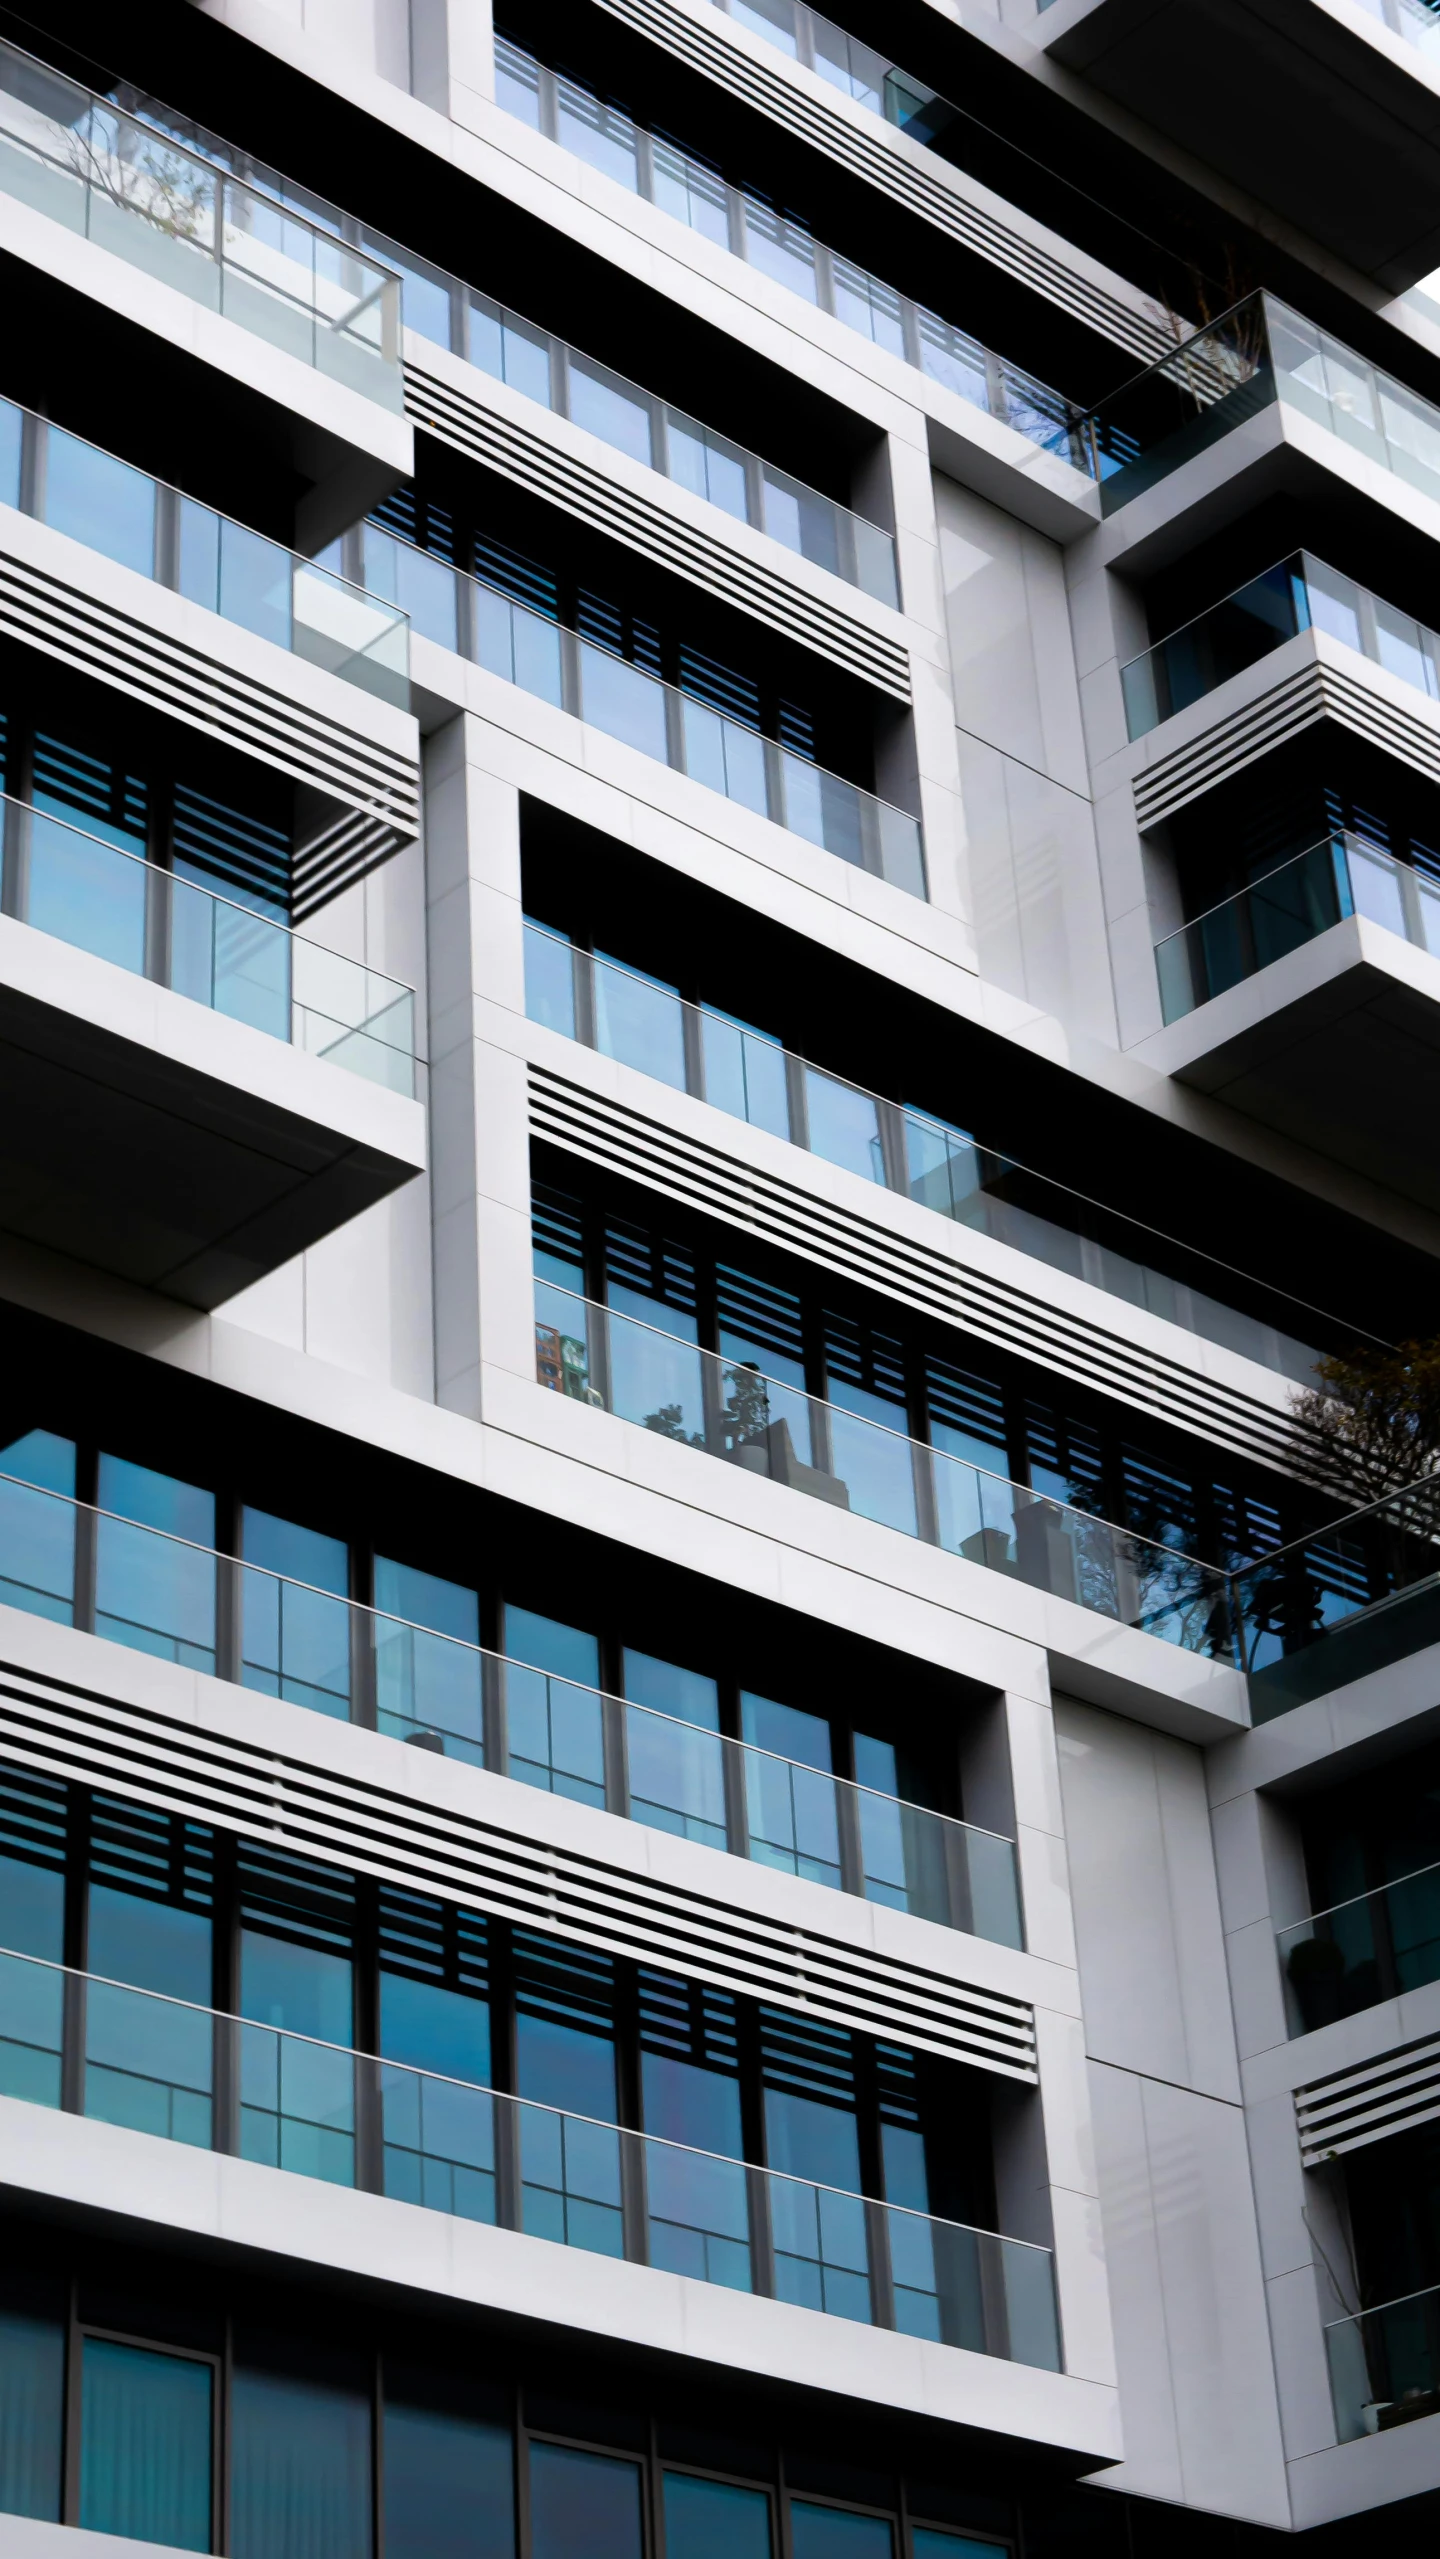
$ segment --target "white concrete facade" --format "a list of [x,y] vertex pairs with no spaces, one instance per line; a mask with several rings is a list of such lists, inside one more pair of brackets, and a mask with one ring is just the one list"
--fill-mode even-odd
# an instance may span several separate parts
[[[1368,840],[1425,883],[1440,867],[1440,364],[1425,319],[1384,296],[1414,261],[1315,219],[1300,173],[1199,157],[1125,0],[822,16],[797,0],[165,0],[153,32],[103,26],[81,0],[0,63],[0,255],[38,329],[0,394],[410,608],[411,711],[198,602],[157,534],[153,576],[113,529],[0,504],[0,709],[8,801],[144,855],[138,942],[119,939],[100,868],[51,884],[0,828],[0,1317],[13,1426],[0,1447],[0,2559],[409,2559],[395,2368],[443,2374],[473,2425],[511,2428],[515,2518],[474,2559],[601,2559],[545,2515],[537,2446],[643,2467],[644,2524],[602,2559],[689,2559],[671,2476],[764,2500],[767,2559],[1246,2559],[1423,2549],[1440,2516],[1440,1962],[1388,1898],[1440,1844],[1440,1628],[1321,1479],[1296,1386],[1312,1356],[1432,1333],[1440,932],[1256,903],[1299,814]],[[285,219],[315,242],[316,324],[337,325],[347,255],[394,263],[412,296],[387,360],[393,401],[37,208],[17,171],[60,73],[256,193],[206,253],[276,292]],[[414,1087],[344,1070],[246,991],[244,953],[200,981],[162,876],[283,920],[265,871],[333,834],[346,884],[300,928],[358,976],[414,992]],[[294,2512],[242,2519],[243,2388],[262,2330],[365,2361],[364,2528],[302,2549]],[[1142,739],[1127,734],[1121,670],[1302,547],[1353,575],[1423,641],[1365,651],[1305,627],[1211,667]],[[99,2345],[211,2373],[208,2508],[102,2473]],[[526,1964],[571,1965],[563,2034],[603,1974],[614,2101],[574,2098],[614,2193],[533,2166],[560,2080],[526,2083]],[[485,1947],[490,2080],[386,2042],[387,1927]],[[254,2005],[255,1875],[348,1896],[348,2022]],[[1114,428],[1104,403],[1256,290],[1302,312],[1355,374],[1325,379],[1326,425],[1240,325]],[[1348,23],[1316,52],[1326,115],[1426,123],[1436,76],[1404,28]],[[95,1894],[205,1907],[209,1972],[106,1970]],[[706,1816],[645,1794],[636,1656],[711,1690],[710,1710],[667,1709]],[[188,2082],[101,2102],[108,2000],[205,2048]],[[647,1999],[688,2000],[710,2140],[655,2129]],[[783,2147],[775,2053],[854,2131],[850,2181]],[[75,320],[163,386],[109,430],[65,354]],[[843,504],[893,538],[899,602],[867,594],[814,529]],[[255,2094],[285,2035],[349,2092],[306,2117]],[[703,2271],[665,2255],[665,2177],[711,2176]],[[1200,1001],[1164,1022],[1155,946],[1184,925],[1208,939]],[[1343,2002],[1308,1993],[1301,1937],[1383,1948]],[[1413,2278],[1405,2337],[1353,2323],[1384,2309],[1389,2162]],[[427,2150],[391,2130],[412,2081],[486,2123]],[[857,792],[919,823],[925,895],[887,866]],[[61,1876],[52,1940],[9,1944],[6,1890]],[[1242,1570],[1274,1549],[1335,1631],[1287,1617]],[[931,127],[876,111],[873,64],[939,95]],[[541,65],[533,128],[497,90],[497,44]],[[201,236],[148,167],[135,224]],[[101,1842],[168,1828],[177,1883]],[[502,381],[471,291],[531,350]],[[1021,1923],[998,1921],[977,1880],[1010,1858]],[[787,1847],[756,1808],[786,1760]],[[772,1379],[759,1431],[737,1417],[748,1369]]]

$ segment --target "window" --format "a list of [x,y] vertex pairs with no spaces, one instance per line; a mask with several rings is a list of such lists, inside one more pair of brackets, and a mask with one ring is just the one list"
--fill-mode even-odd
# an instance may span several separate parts
[[479,1600],[474,1590],[377,1555],[374,1564],[374,1664],[378,1729],[412,1739],[439,1738],[446,1753],[478,1765],[485,1764],[483,1673],[479,1650]]
[[80,2527],[201,2553],[211,2550],[215,2367],[210,2361],[87,2334],[81,2345]]
[[642,2474],[638,2463],[538,2441],[530,2449],[532,2559],[643,2559]]
[[243,1576],[243,1685],[343,1720],[349,1719],[351,1682],[350,1654],[349,1551],[344,1542],[247,1506],[242,1513],[241,1545],[247,1568]]
[[510,2425],[500,2416],[483,2414],[464,2400],[445,2376],[386,2365],[383,2423],[384,2543],[386,2559],[514,2559],[515,2535],[512,2437]]
[[93,2117],[208,2148],[212,2138],[213,2063],[212,1842],[202,1827],[143,1808],[96,1797],[92,1806],[90,1871],[86,1912],[86,1966],[94,1976],[85,1998],[85,2113]]
[[95,1631],[160,1658],[213,1675],[215,1669],[215,1562],[215,1502],[212,1494],[156,1471],[104,1453],[99,1459],[96,1577]]
[[594,1636],[524,1609],[508,1606],[505,1611],[506,1689],[510,1775],[522,1781],[601,1808],[606,1800],[598,1641]]
[[893,2533],[889,2520],[791,2499],[790,2509],[792,2559],[893,2559]]
[[666,2559],[770,2559],[772,2544],[770,2501],[764,2491],[669,2471],[662,2479]]
[[237,2337],[231,2399],[232,2468],[230,2548],[234,2559],[369,2559],[372,2543],[371,2393],[361,2372],[312,2349],[301,2372],[292,2357],[268,2341],[244,2336]]
[[0,2278],[0,2512],[59,2523],[61,2510],[61,2460],[65,2346],[64,2325],[57,2306],[48,2305],[39,2289]]
[[353,1886],[334,1870],[244,1841],[240,1844],[240,2015],[254,2023],[241,2031],[241,2155],[342,2184],[354,2182],[354,2029],[351,1942]]

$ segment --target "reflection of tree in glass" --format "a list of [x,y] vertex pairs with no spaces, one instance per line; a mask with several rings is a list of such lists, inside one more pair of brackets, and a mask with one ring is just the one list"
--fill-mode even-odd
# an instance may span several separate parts
[[685,1445],[699,1447],[704,1444],[700,1435],[688,1433],[685,1428],[682,1404],[677,1403],[664,1406],[643,1418],[642,1427]]
[[138,214],[171,237],[208,246],[212,244],[216,200],[221,184],[218,174],[196,158],[169,145],[128,119],[103,110],[86,118],[70,135],[70,159],[78,175],[120,208]]
[[755,1364],[747,1362],[728,1367],[723,1372],[727,1398],[724,1417],[728,1447],[732,1448],[763,1441],[770,1420],[768,1382]]

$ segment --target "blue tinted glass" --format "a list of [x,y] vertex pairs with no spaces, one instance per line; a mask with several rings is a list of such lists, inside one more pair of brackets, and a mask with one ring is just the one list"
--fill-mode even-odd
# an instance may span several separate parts
[[570,943],[527,920],[524,935],[526,1006],[527,1017],[571,1039],[576,1035],[573,966]]
[[609,2036],[586,2032],[551,2019],[521,2013],[516,2020],[518,2093],[538,2103],[612,2123],[616,2117],[614,2048]]
[[747,1692],[742,1692],[742,1735],[747,1743],[810,1767],[828,1771],[833,1767],[830,1727],[827,1720]]
[[211,2365],[91,2337],[84,2340],[82,2378],[80,2525],[86,2529],[206,2553],[212,2548],[212,2478],[213,2370]]
[[375,1606],[382,1612],[472,1645],[479,1642],[479,1611],[476,1591],[414,1568],[377,1556],[375,1560]]
[[35,1430],[14,1441],[0,1453],[0,1472],[16,1477],[26,1483],[73,1498],[75,1491],[76,1456],[74,1443],[47,1431]]
[[130,466],[53,426],[48,430],[45,475],[44,519],[49,525],[145,576],[153,576],[155,552],[155,482]]
[[859,2189],[858,2136],[854,2114],[846,2108],[828,2105],[783,2089],[767,2088],[764,2093],[767,2163],[771,2168],[855,2194]]
[[387,2395],[384,2418],[385,2559],[513,2559],[515,2544],[512,2442],[508,2427],[444,2411],[392,2401]]
[[61,2321],[0,2308],[0,2512],[59,2523],[61,2493],[61,2441],[65,2344]]
[[88,1899],[87,1969],[107,1979],[209,2007],[212,1996],[211,1925],[208,1915],[91,1882]]
[[369,2396],[329,2385],[245,2368],[241,2363],[235,2371],[232,2387],[232,2514],[230,2548],[234,2559],[368,2559],[371,2548],[371,2430]]
[[685,2146],[737,2158],[743,2156],[739,2079],[664,2055],[646,2051],[642,2056],[642,2085],[644,2130]]
[[666,2559],[771,2559],[770,2503],[762,2491],[667,2472],[663,2484]]
[[19,508],[23,433],[23,412],[10,401],[0,402],[0,503]]
[[530,2452],[532,2559],[643,2559],[641,2473],[637,2464],[551,2444],[533,2443]]
[[810,1152],[869,1181],[883,1182],[885,1177],[881,1155],[878,1114],[871,1096],[808,1067],[805,1073],[806,1104]]
[[0,1856],[0,1946],[56,1963],[63,1961],[64,1878],[61,1873],[15,1858]]
[[853,1738],[855,1776],[858,1784],[894,1796],[899,1794],[897,1755],[894,1746],[875,1738],[857,1733]]
[[968,2536],[930,2528],[913,2526],[911,2536],[914,2559],[1008,2559],[1005,2547],[992,2541],[980,2541]]
[[343,1598],[349,1593],[348,1550],[345,1542],[248,1507],[242,1513],[242,1549],[245,1560],[271,1572]]
[[597,951],[595,970],[596,1045],[603,1052],[682,1091],[687,1083],[683,1015],[677,989],[660,980],[626,968]]
[[215,1541],[215,1502],[212,1494],[131,1462],[102,1454],[99,1463],[99,1507],[125,1519],[211,1549]]
[[714,1732],[719,1730],[718,1687],[713,1679],[626,1647],[623,1657],[624,1694],[634,1703]]
[[505,1612],[505,1650],[510,1658],[593,1688],[599,1685],[599,1646],[596,1637],[527,1610],[507,1605]]
[[346,2047],[353,2041],[351,1967],[348,1958],[246,1929],[242,1931],[241,2014],[248,2019]]
[[386,1971],[380,1979],[380,2050],[385,2057],[462,2080],[488,2086],[490,2078],[489,2010],[485,2000]]
[[893,2546],[891,2526],[886,2520],[803,2503],[792,2499],[790,2509],[793,2559],[892,2559]]

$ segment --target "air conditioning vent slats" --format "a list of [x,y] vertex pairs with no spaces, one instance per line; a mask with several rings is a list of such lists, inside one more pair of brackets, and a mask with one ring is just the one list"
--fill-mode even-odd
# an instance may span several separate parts
[[759,1236],[839,1275],[1174,1423],[1189,1426],[1210,1440],[1292,1474],[1305,1472],[1306,1454],[1286,1413],[1155,1352],[1147,1351],[970,1266],[823,1199],[533,1064],[528,1069],[532,1135]]
[[88,1692],[0,1665],[0,1758],[287,1846],[298,1853],[507,1917],[598,1949],[670,1966],[692,1977],[1028,2083],[1036,2079],[1034,2015],[1028,2003],[726,1904],[725,1900],[639,1875],[354,1778]]
[[906,649],[776,571],[757,564],[736,547],[698,531],[678,514],[643,497],[556,446],[541,431],[530,431],[487,407],[478,389],[468,394],[406,359],[406,409],[414,424],[710,593],[908,705],[912,694]]

